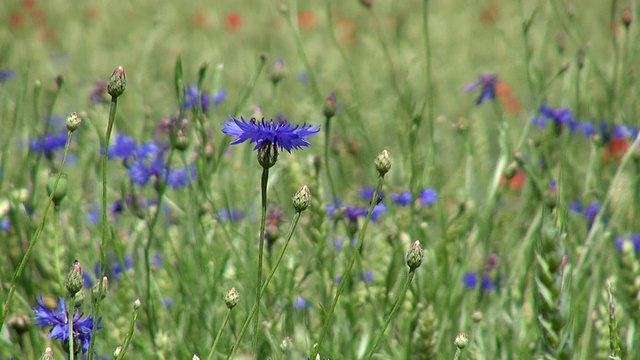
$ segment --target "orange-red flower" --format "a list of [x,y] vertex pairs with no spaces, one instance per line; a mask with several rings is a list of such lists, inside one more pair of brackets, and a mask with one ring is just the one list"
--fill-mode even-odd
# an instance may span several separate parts
[[225,16],[225,23],[227,30],[232,31],[240,31],[242,28],[243,22],[242,18],[239,13],[234,12],[230,12],[232,13],[227,13]]

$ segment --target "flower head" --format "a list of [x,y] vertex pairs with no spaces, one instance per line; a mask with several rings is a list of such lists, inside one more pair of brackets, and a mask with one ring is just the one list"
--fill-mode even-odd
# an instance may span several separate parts
[[430,206],[435,203],[438,199],[438,195],[437,191],[431,188],[428,188],[420,192],[419,196],[421,203],[425,205],[426,206]]
[[[33,308],[35,315],[35,324],[39,326],[53,326],[49,334],[49,338],[54,338],[64,342],[69,340],[69,322],[66,301],[62,298],[58,298],[58,306],[57,310],[47,308],[42,297],[37,300],[38,306]],[[93,317],[83,317],[74,310],[73,325],[73,332],[74,340],[79,341],[83,353],[87,352],[89,348],[91,334],[93,327]],[[99,317],[98,323],[102,320]],[[103,328],[99,325],[98,329]]]
[[200,93],[200,104],[203,112],[207,112],[211,101],[211,97],[207,92],[203,91],[199,91],[198,86],[196,85],[191,85],[185,89],[185,109],[193,109],[198,107],[198,93]]
[[265,121],[264,119],[259,121],[254,118],[247,122],[242,116],[240,120],[230,117],[230,121],[224,121],[222,131],[227,135],[237,137],[230,143],[233,145],[241,143],[248,140],[252,143],[256,143],[254,150],[269,146],[278,147],[285,150],[290,153],[292,149],[299,149],[303,147],[312,145],[306,139],[320,131],[319,125],[293,125],[285,119]]
[[482,102],[495,99],[496,91],[496,86],[498,82],[497,75],[493,74],[481,74],[478,80],[466,86],[464,89],[465,92],[470,92],[480,87],[482,91],[479,97],[475,101],[477,105],[481,104]]

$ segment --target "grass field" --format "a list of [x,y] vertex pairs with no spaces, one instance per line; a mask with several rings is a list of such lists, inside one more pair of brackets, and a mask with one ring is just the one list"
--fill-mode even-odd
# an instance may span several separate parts
[[174,2],[135,0],[130,2],[9,0],[0,4],[0,214],[0,359],[636,359],[640,354],[640,180],[637,1],[492,0],[472,1],[264,1]]

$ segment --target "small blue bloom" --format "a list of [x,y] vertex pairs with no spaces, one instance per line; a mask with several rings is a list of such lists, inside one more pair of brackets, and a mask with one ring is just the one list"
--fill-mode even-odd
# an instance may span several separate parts
[[549,120],[553,121],[555,125],[559,127],[563,125],[567,126],[571,132],[578,130],[585,132],[585,130],[582,124],[573,118],[573,113],[567,108],[553,108],[545,104],[542,104],[539,109],[540,117],[536,120],[534,117],[533,123],[543,128],[544,128]]
[[601,204],[598,202],[592,202],[588,207],[584,209],[583,216],[587,219],[589,226],[590,229],[594,221],[601,209]]
[[368,283],[372,282],[373,281],[373,277],[374,275],[372,271],[367,271],[360,277],[360,281],[362,281]]
[[123,134],[117,134],[114,140],[114,144],[109,147],[108,159],[118,158],[123,159],[127,159],[134,156],[137,150],[137,146],[135,140],[131,137],[127,136]]
[[463,277],[461,282],[464,284],[467,289],[471,289],[475,288],[478,282],[478,277],[476,273],[472,272],[466,272]]
[[[191,85],[185,89],[185,103],[184,105],[187,110],[195,108],[198,106],[198,94],[199,90],[197,85]],[[200,91],[200,101],[203,112],[207,112],[211,101],[210,95],[204,91]]]
[[241,143],[248,140],[252,143],[256,143],[254,150],[267,146],[273,145],[289,152],[293,149],[299,149],[303,147],[312,145],[306,140],[321,130],[318,125],[292,125],[285,119],[277,121],[265,121],[263,118],[260,122],[253,118],[248,122],[242,117],[240,121],[230,116],[231,120],[223,122],[223,133],[237,138],[230,143],[233,145]]
[[0,230],[4,231],[8,231],[10,229],[11,225],[11,224],[10,220],[6,219],[2,219],[4,220],[0,220]]
[[295,309],[298,310],[307,310],[309,309],[309,305],[307,301],[303,297],[299,296],[296,300],[295,305]]
[[[45,306],[43,298],[41,296],[37,301],[39,305],[33,308],[35,315],[35,325],[40,326],[53,326],[48,337],[57,339],[64,342],[69,340],[69,321],[65,299],[61,298],[58,299],[58,310],[49,309]],[[86,353],[89,349],[91,333],[93,329],[93,317],[82,317],[82,314],[78,314],[74,309],[73,324],[73,337],[79,341],[81,345],[82,352]],[[97,323],[101,323],[101,318],[99,318]],[[98,326],[98,330],[102,328],[102,326]]]
[[571,202],[569,206],[569,210],[570,210],[577,213],[582,213],[583,209],[583,207],[580,201],[579,200],[575,200]]
[[53,134],[48,134],[43,137],[39,139],[31,140],[31,146],[32,150],[39,153],[49,154],[55,150],[64,148],[67,140],[67,134],[61,134],[57,135]]
[[[375,192],[376,188],[372,187],[368,188],[363,188],[358,190],[359,193],[364,201],[371,201]],[[384,195],[383,191],[380,191],[378,195],[379,199],[384,199]]]
[[4,69],[6,70],[0,70],[0,83],[3,83],[14,77],[15,74],[14,71],[9,69]]
[[482,92],[475,102],[477,106],[478,105],[485,101],[494,100],[495,98],[496,87],[498,80],[497,75],[493,74],[482,74],[477,81],[467,85],[464,89],[465,92],[470,92],[480,87]]
[[215,94],[214,97],[214,108],[216,107],[226,99],[227,92],[226,91],[224,88],[220,88]]
[[[381,204],[376,205],[373,209],[371,216],[371,221],[376,222],[379,220],[380,216],[381,216],[385,213],[387,209],[385,205],[381,203]],[[367,211],[363,209],[365,212]]]
[[401,206],[407,206],[411,203],[412,199],[412,195],[411,192],[406,192],[402,193],[399,193],[401,194],[395,193],[391,194],[391,198],[393,199],[394,204]]
[[423,190],[419,195],[421,203],[426,206],[429,206],[435,203],[438,199],[438,195],[437,191],[431,188],[426,188],[428,189]]
[[594,125],[592,123],[586,122],[581,122],[578,126],[578,130],[582,132],[585,136],[589,138],[593,137],[596,133],[596,129]]
[[218,214],[221,220],[235,222],[243,219],[245,215],[243,211],[235,209],[228,210],[226,209],[221,209]]
[[623,246],[624,242],[629,241],[633,244],[634,249],[636,253],[640,252],[640,234],[633,234],[627,237],[619,237],[615,239],[615,244],[619,251],[621,251]]

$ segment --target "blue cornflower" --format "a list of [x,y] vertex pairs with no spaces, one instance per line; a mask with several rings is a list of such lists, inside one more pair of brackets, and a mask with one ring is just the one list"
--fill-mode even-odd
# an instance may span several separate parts
[[[376,222],[379,220],[380,216],[381,216],[385,213],[387,209],[385,205],[381,203],[374,207],[371,216],[371,221]],[[367,213],[366,209],[365,211],[365,215]]]
[[[375,192],[376,187],[370,187],[366,188],[363,188],[358,190],[359,193],[364,201],[371,201]],[[378,198],[381,199],[379,200],[384,199],[384,193],[385,192],[381,191],[378,194]]]
[[64,148],[67,138],[67,133],[61,134],[48,134],[39,139],[31,140],[31,146],[32,150],[39,153],[49,154],[58,149]]
[[598,214],[601,210],[601,203],[597,202],[592,202],[589,206],[585,208],[583,212],[583,216],[587,219],[589,225],[589,229],[590,229]]
[[[185,89],[185,109],[190,109],[198,107],[198,94],[199,90],[197,85],[191,85]],[[203,112],[207,112],[211,101],[210,95],[207,92],[203,91],[200,94],[200,101]]]
[[293,125],[285,119],[274,121],[257,120],[253,118],[248,122],[243,118],[240,120],[236,119],[231,116],[229,121],[224,121],[222,132],[227,135],[237,137],[230,143],[233,145],[241,143],[248,140],[252,143],[256,143],[254,150],[264,147],[271,146],[285,150],[290,153],[292,149],[299,149],[303,147],[312,145],[306,139],[320,131],[319,125]]
[[5,70],[0,70],[0,83],[6,82],[8,80],[12,78],[15,74],[13,70],[7,69]]
[[109,159],[118,158],[123,159],[127,159],[134,156],[136,154],[137,146],[134,138],[122,134],[115,135],[114,144],[110,146],[108,156]]
[[461,281],[467,289],[472,289],[477,286],[479,281],[481,286],[483,290],[492,290],[497,287],[497,283],[488,275],[484,273],[481,278],[480,275],[473,272],[466,272]]
[[618,250],[622,251],[622,247],[625,241],[630,241],[633,245],[635,252],[640,252],[640,234],[633,234],[627,237],[619,237],[615,239],[615,243]]
[[391,198],[393,199],[393,203],[400,206],[407,206],[411,203],[412,199],[412,195],[411,192],[406,192],[402,193],[395,193],[391,194]]
[[493,74],[482,74],[477,81],[467,85],[464,89],[465,92],[470,92],[474,90],[479,87],[482,89],[480,96],[476,99],[475,103],[478,105],[485,101],[491,100],[495,100],[496,87],[498,80],[497,75]]
[[[66,301],[62,298],[58,298],[58,310],[49,309],[45,306],[43,298],[41,296],[37,301],[39,305],[33,308],[35,315],[35,325],[42,326],[53,326],[48,337],[57,339],[64,342],[69,341],[69,322]],[[93,317],[90,316],[85,318],[74,309],[73,326],[73,335],[74,339],[80,342],[82,352],[86,353],[89,349],[91,333],[93,329]],[[100,323],[101,319],[100,317],[97,322]],[[98,329],[103,328],[100,325]]]
[[438,195],[437,191],[431,188],[426,188],[428,189],[423,190],[419,195],[421,203],[426,206],[430,206],[438,200]]
[[555,126],[560,127],[563,125],[567,125],[572,133],[577,129],[584,131],[586,130],[581,127],[581,123],[573,119],[573,113],[567,108],[553,108],[545,104],[542,104],[539,109],[540,117],[531,119],[533,124],[543,128],[544,128],[549,120],[553,121]]
[[0,230],[4,231],[8,231],[10,229],[11,225],[11,224],[10,220],[4,219],[5,220],[0,220]]
[[362,281],[368,283],[372,282],[373,280],[374,275],[372,271],[365,271],[364,274],[360,276],[360,281]]
[[225,221],[229,221],[233,222],[238,221],[243,219],[245,215],[243,211],[235,209],[228,210],[226,209],[221,209],[218,214],[221,220]]
[[154,143],[148,143],[138,148],[137,151],[138,158],[130,164],[128,175],[134,184],[144,186],[153,178],[166,180],[166,184],[170,186],[174,189],[187,186],[190,179],[194,179],[196,175],[196,170],[194,166],[191,166],[187,169],[173,169],[169,170],[162,157],[163,153]]
[[580,201],[579,200],[575,200],[570,203],[568,208],[572,211],[578,213],[582,213],[583,209],[583,207]]
[[309,305],[307,301],[302,297],[300,296],[296,299],[295,304],[295,309],[298,310],[307,310],[309,309]]

